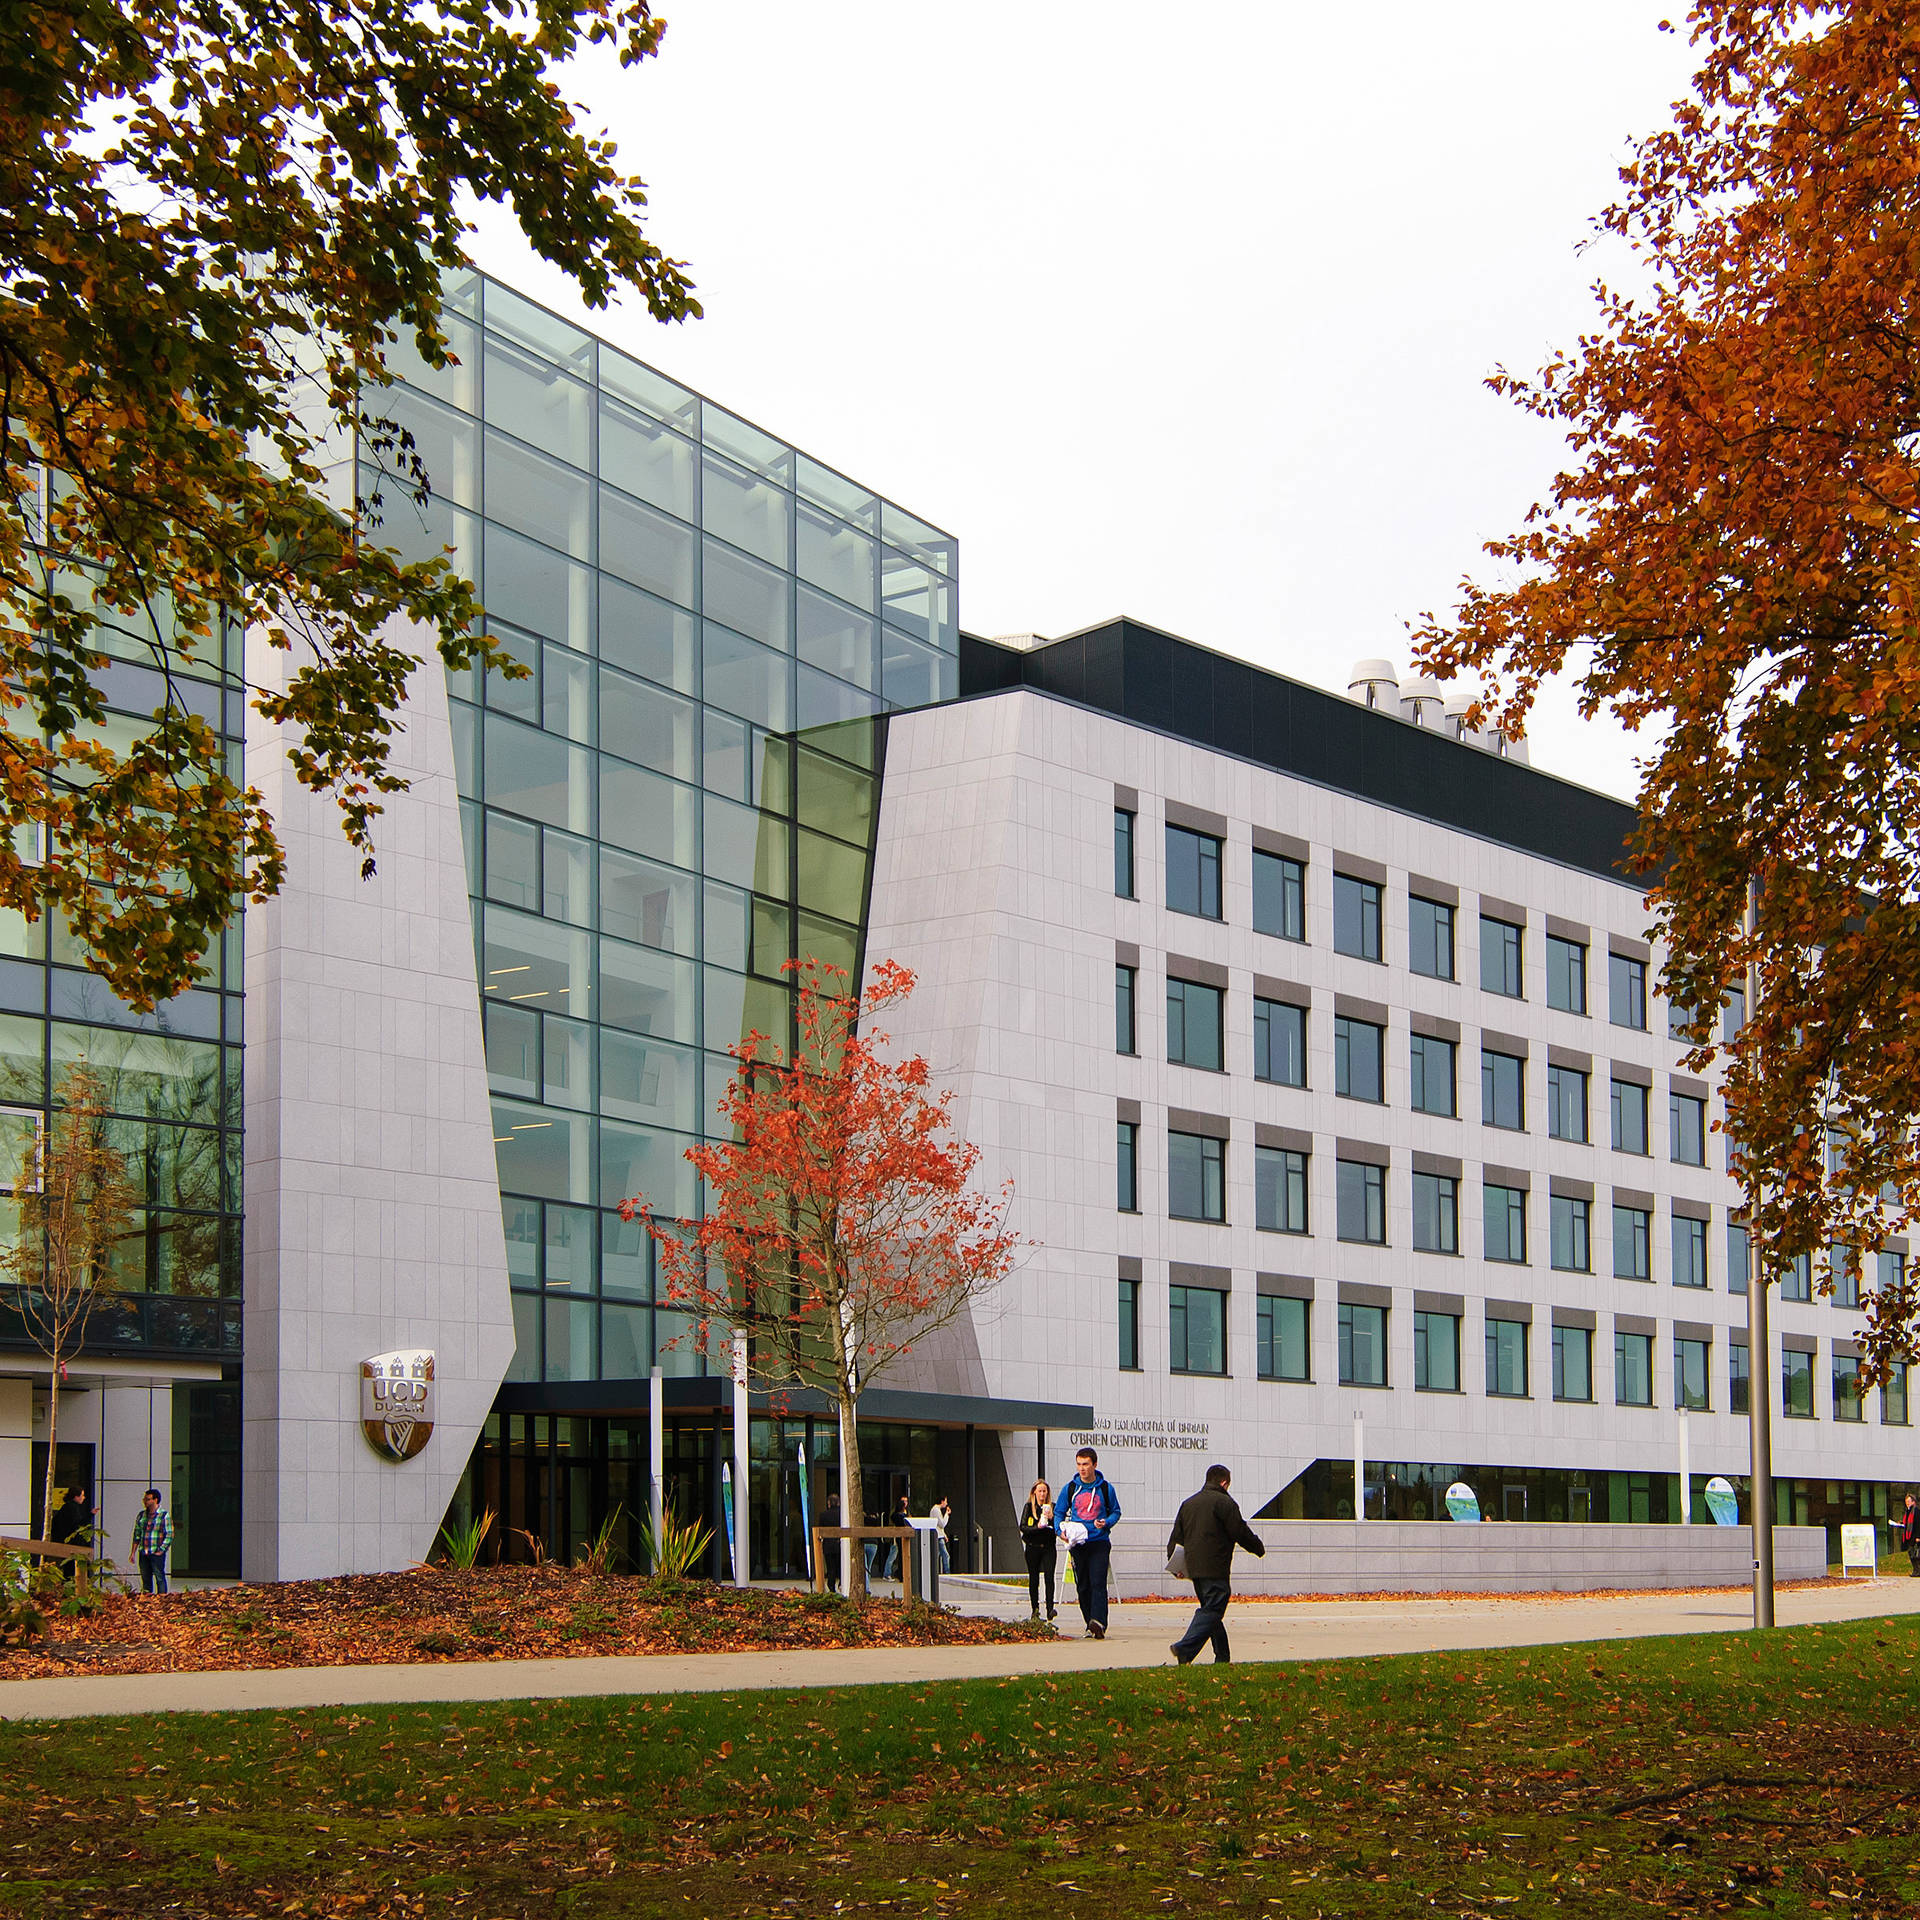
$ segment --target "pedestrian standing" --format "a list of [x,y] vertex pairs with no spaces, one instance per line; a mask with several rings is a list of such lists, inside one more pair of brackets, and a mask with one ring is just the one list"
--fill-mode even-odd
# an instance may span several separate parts
[[945,1574],[951,1571],[951,1560],[948,1537],[952,1519],[950,1502],[943,1495],[937,1498],[930,1509],[929,1516],[934,1523],[932,1533],[938,1549],[940,1573]]
[[1039,1619],[1041,1584],[1044,1577],[1047,1619],[1056,1618],[1055,1585],[1058,1539],[1049,1484],[1041,1478],[1034,1483],[1020,1518],[1020,1529],[1028,1575],[1031,1617]]
[[1901,1524],[1901,1544],[1909,1559],[1911,1570],[1915,1577],[1920,1577],[1920,1508],[1913,1493],[1909,1492],[1905,1500]]
[[1089,1447],[1076,1452],[1076,1477],[1065,1484],[1055,1503],[1055,1521],[1061,1537],[1068,1541],[1079,1602],[1088,1635],[1096,1640],[1104,1639],[1108,1622],[1108,1575],[1111,1550],[1111,1528],[1122,1515],[1117,1493],[1097,1468],[1097,1454]]
[[149,1488],[144,1495],[142,1512],[135,1519],[131,1550],[141,1572],[143,1593],[163,1595],[168,1594],[167,1560],[172,1538],[171,1522],[162,1505],[162,1497],[158,1488]]
[[1202,1489],[1187,1498],[1179,1508],[1168,1541],[1168,1556],[1183,1548],[1187,1576],[1193,1583],[1199,1606],[1185,1634],[1169,1648],[1181,1666],[1192,1663],[1202,1645],[1211,1640],[1216,1663],[1228,1663],[1232,1659],[1223,1617],[1230,1599],[1230,1571],[1235,1546],[1243,1546],[1257,1556],[1265,1556],[1264,1541],[1248,1526],[1230,1492],[1230,1469],[1218,1464],[1207,1467]]
[[[907,1542],[897,1539],[891,1541],[884,1577],[892,1578],[898,1573],[904,1588],[910,1581],[910,1559]],[[895,1510],[888,1523],[895,1529],[904,1530],[910,1528],[910,1508],[908,1494],[902,1493],[898,1498]]]

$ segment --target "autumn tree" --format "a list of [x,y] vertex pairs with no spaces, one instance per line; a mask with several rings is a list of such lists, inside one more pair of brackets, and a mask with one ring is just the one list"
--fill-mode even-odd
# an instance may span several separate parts
[[[1689,1010],[1690,1065],[1724,1064],[1727,1135],[1760,1187],[1752,1234],[1763,1280],[1795,1255],[1835,1246],[1870,1254],[1920,1201],[1920,212],[1920,24],[1903,0],[1699,0],[1690,17],[1700,68],[1669,126],[1636,144],[1598,236],[1622,254],[1632,291],[1599,282],[1594,329],[1530,380],[1498,372],[1491,387],[1567,433],[1571,461],[1518,532],[1488,545],[1500,579],[1467,586],[1454,618],[1421,623],[1417,655],[1429,672],[1480,675],[1484,704],[1517,729],[1543,680],[1571,666],[1586,715],[1606,710],[1655,736],[1642,764],[1634,864],[1645,881],[1671,1000]],[[1869,1300],[1870,1372],[1912,1354],[1917,1300],[1911,1279],[1890,1278]],[[1752,962],[1760,999],[1738,1043],[1720,1042],[1721,1016]],[[1746,931],[1750,887],[1759,893],[1757,932]]]
[[[394,716],[417,661],[386,624],[399,615],[428,629],[448,667],[483,659],[517,673],[476,629],[476,594],[442,556],[407,562],[390,536],[431,485],[409,439],[382,415],[383,349],[405,332],[431,365],[445,364],[441,276],[466,264],[466,204],[509,199],[533,246],[572,276],[592,306],[630,287],[662,321],[699,313],[684,272],[641,233],[642,183],[619,172],[611,143],[584,130],[552,77],[580,50],[600,46],[628,65],[655,54],[663,26],[640,0],[21,0],[0,51],[0,906],[63,911],[97,971],[140,1008],[185,986],[241,893],[264,899],[281,883],[282,854],[258,792],[238,784],[216,731],[179,699],[171,676],[190,662],[218,661],[229,629],[253,629],[291,656],[283,687],[253,696],[258,711],[295,729],[298,778],[339,801],[347,834],[371,867],[381,796],[402,786],[388,762]],[[111,645],[168,675],[166,700],[132,744],[110,737],[97,681]],[[354,445],[389,480],[355,496]]]
[[62,1074],[46,1128],[28,1137],[11,1172],[17,1237],[0,1251],[0,1280],[12,1285],[26,1332],[50,1363],[46,1470],[43,1513],[52,1525],[59,1401],[68,1363],[83,1349],[92,1312],[102,1292],[109,1288],[116,1253],[140,1235],[139,1212],[145,1197],[115,1139],[106,1087],[90,1065],[78,1061]]
[[[719,1108],[734,1137],[688,1149],[686,1157],[707,1184],[706,1212],[692,1227],[654,1214],[643,1194],[620,1204],[625,1218],[643,1217],[655,1242],[665,1303],[689,1314],[703,1346],[717,1322],[748,1333],[752,1374],[774,1390],[813,1390],[837,1408],[846,1479],[857,1511],[862,1483],[857,1421],[861,1394],[916,1344],[968,1312],[1008,1275],[1024,1243],[1007,1227],[1012,1185],[987,1194],[972,1183],[981,1153],[952,1129],[950,1092],[931,1094],[928,1063],[917,1054],[899,1058],[871,1020],[912,993],[915,975],[893,962],[876,966],[865,994],[852,995],[845,971],[812,960],[787,964],[798,986],[795,1049],[755,1032],[731,1049],[737,1068]],[[848,1554],[849,1595],[865,1595],[864,1559]]]

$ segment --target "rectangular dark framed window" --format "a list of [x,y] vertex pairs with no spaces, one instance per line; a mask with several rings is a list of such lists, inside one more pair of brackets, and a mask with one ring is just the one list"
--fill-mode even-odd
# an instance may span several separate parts
[[1722,1038],[1728,1045],[1737,1041],[1746,1023],[1746,992],[1743,984],[1733,984],[1728,989],[1722,1020]]
[[1139,1325],[1141,1281],[1123,1277],[1118,1282],[1118,1367],[1124,1371],[1140,1371]]
[[1261,1230],[1299,1234],[1309,1233],[1308,1202],[1308,1155],[1301,1151],[1255,1146],[1256,1227]]
[[1515,998],[1523,997],[1522,950],[1522,928],[1518,925],[1483,914],[1480,923],[1481,984],[1484,991]]
[[1254,1001],[1254,1072],[1257,1080],[1296,1087],[1306,1087],[1306,1009],[1289,1004],[1256,997]]
[[1459,1180],[1452,1176],[1416,1171],[1412,1176],[1411,1196],[1413,1245],[1416,1250],[1453,1255],[1459,1253],[1458,1206]]
[[1673,1163],[1700,1166],[1705,1165],[1706,1102],[1702,1099],[1677,1092],[1670,1092],[1670,1158]]
[[1169,824],[1166,828],[1166,904],[1169,910],[1216,920],[1221,919],[1221,840],[1214,836]]
[[1384,1101],[1384,1029],[1374,1023],[1336,1014],[1334,1026],[1335,1092],[1339,1096],[1376,1103]]
[[1593,1333],[1587,1328],[1556,1325],[1552,1331],[1553,1353],[1553,1398],[1557,1401],[1589,1403],[1593,1400],[1592,1357]]
[[1864,1420],[1864,1400],[1860,1385],[1860,1365],[1857,1358],[1836,1353],[1832,1358],[1832,1418],[1837,1422],[1857,1423]]
[[1168,1135],[1169,1213],[1176,1218],[1221,1223],[1225,1221],[1224,1200],[1224,1143],[1215,1138],[1170,1130]]
[[1669,1000],[1667,1004],[1668,1038],[1684,1040],[1693,1020],[1692,1010],[1683,1004]]
[[1827,1256],[1833,1303],[1837,1308],[1858,1309],[1861,1303],[1860,1274],[1859,1262],[1852,1248],[1835,1244],[1829,1246]]
[[1482,1068],[1483,1124],[1510,1130],[1524,1130],[1524,1060],[1520,1057],[1482,1048]]
[[1743,1293],[1747,1291],[1749,1281],[1751,1254],[1748,1228],[1743,1224],[1730,1223],[1727,1229],[1727,1283],[1729,1292]]
[[1882,1388],[1882,1425],[1910,1426],[1909,1367],[1907,1362],[1893,1362]]
[[1785,1349],[1782,1354],[1782,1410],[1785,1418],[1816,1419],[1813,1382],[1813,1354]]
[[1410,1104],[1414,1110],[1442,1117],[1457,1117],[1456,1045],[1443,1038],[1415,1033],[1410,1038]]
[[1549,933],[1546,944],[1547,982],[1547,1003],[1550,1008],[1579,1015],[1587,1014],[1587,946]]
[[1166,986],[1168,1062],[1217,1072],[1224,1070],[1224,993],[1218,987],[1169,976]]
[[1114,811],[1114,893],[1118,898],[1131,899],[1136,898],[1135,865],[1135,840],[1136,816],[1133,811],[1116,807]]
[[1386,1169],[1367,1163],[1342,1159],[1336,1162],[1336,1229],[1339,1240],[1367,1244],[1385,1245]]
[[1224,1376],[1227,1371],[1226,1342],[1226,1293],[1214,1289],[1176,1285],[1170,1287],[1169,1360],[1170,1372]]
[[1258,1297],[1256,1310],[1257,1370],[1261,1379],[1300,1382],[1310,1381],[1310,1302],[1302,1299],[1262,1294]]
[[1901,1250],[1893,1248],[1883,1248],[1876,1252],[1878,1283],[1883,1290],[1896,1290],[1904,1284],[1906,1257]]
[[1615,1078],[1611,1083],[1611,1143],[1615,1151],[1644,1156],[1649,1153],[1649,1091],[1644,1085]]
[[1674,1342],[1674,1403],[1676,1408],[1688,1411],[1709,1411],[1709,1341],[1676,1335]]
[[1127,965],[1115,964],[1116,1051],[1123,1055],[1137,1054],[1136,999],[1137,968]]
[[1413,1316],[1414,1382],[1416,1391],[1454,1393],[1461,1391],[1460,1368],[1460,1318],[1451,1314],[1416,1310]]
[[1451,981],[1455,978],[1455,909],[1451,905],[1415,895],[1409,895],[1409,964],[1411,972],[1428,977]]
[[1552,1268],[1563,1271],[1588,1272],[1592,1271],[1590,1220],[1590,1204],[1586,1199],[1562,1194],[1550,1195],[1550,1255]]
[[1780,1274],[1780,1298],[1787,1301],[1808,1302],[1812,1301],[1812,1263],[1810,1253],[1792,1255]]
[[1529,1328],[1526,1322],[1488,1318],[1485,1329],[1486,1357],[1486,1391],[1491,1397],[1530,1398],[1529,1373]]
[[1304,866],[1300,861],[1256,849],[1253,854],[1253,925],[1257,932],[1295,941],[1305,941],[1304,902]]
[[1120,1120],[1117,1124],[1117,1205],[1119,1211],[1133,1213],[1139,1212],[1138,1193],[1138,1123]]
[[1652,1336],[1644,1333],[1615,1331],[1616,1404],[1632,1406],[1652,1406]]
[[1524,1189],[1489,1182],[1483,1185],[1484,1223],[1484,1256],[1488,1261],[1506,1264],[1524,1264],[1526,1260],[1526,1193]]
[[1376,883],[1336,872],[1333,878],[1334,917],[1334,947],[1338,953],[1376,962],[1382,959],[1382,888]]
[[1547,1082],[1549,1137],[1584,1144],[1588,1142],[1588,1074],[1572,1067],[1549,1064]]
[[1749,1346],[1743,1341],[1730,1343],[1728,1368],[1729,1410],[1732,1414],[1747,1415],[1750,1411],[1750,1387]]
[[1615,1026],[1645,1031],[1647,1024],[1646,964],[1641,960],[1613,952],[1609,957],[1609,1022]]
[[1672,1265],[1672,1283],[1676,1286],[1703,1289],[1708,1285],[1707,1252],[1707,1225],[1705,1221],[1675,1214],[1671,1221]]
[[1613,1209],[1613,1271],[1616,1278],[1643,1281],[1650,1280],[1650,1216],[1647,1210],[1615,1202]]
[[1387,1310],[1378,1306],[1342,1303],[1338,1309],[1338,1350],[1339,1384],[1384,1388],[1388,1383],[1386,1332]]

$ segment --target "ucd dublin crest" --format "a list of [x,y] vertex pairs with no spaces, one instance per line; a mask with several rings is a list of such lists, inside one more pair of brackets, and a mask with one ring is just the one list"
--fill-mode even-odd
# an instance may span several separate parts
[[390,1461],[403,1462],[420,1454],[432,1434],[435,1414],[435,1356],[431,1350],[405,1350],[373,1356],[361,1362],[361,1411],[363,1430],[376,1452]]

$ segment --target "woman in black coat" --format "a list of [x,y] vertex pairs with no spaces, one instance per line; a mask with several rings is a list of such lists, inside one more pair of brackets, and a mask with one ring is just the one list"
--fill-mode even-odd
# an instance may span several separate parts
[[1031,1615],[1037,1619],[1040,1614],[1040,1589],[1043,1575],[1046,1594],[1046,1618],[1056,1618],[1054,1582],[1057,1557],[1057,1541],[1051,1492],[1047,1482],[1042,1478],[1034,1483],[1021,1516],[1020,1527],[1028,1574]]

